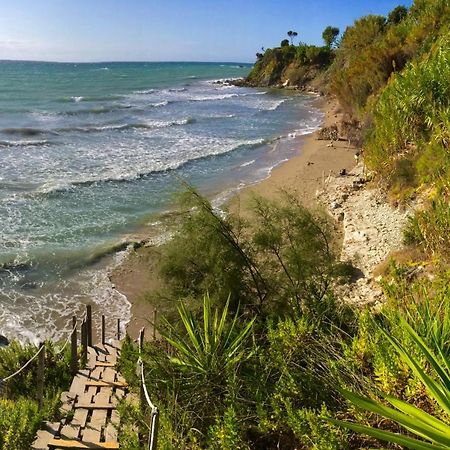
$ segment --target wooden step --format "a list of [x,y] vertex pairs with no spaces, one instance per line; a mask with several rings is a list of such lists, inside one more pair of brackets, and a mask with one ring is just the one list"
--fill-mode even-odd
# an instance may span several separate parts
[[114,367],[115,365],[114,363],[108,362],[96,361],[95,363],[95,367]]
[[66,449],[64,448],[77,449],[119,449],[119,444],[116,442],[82,442],[75,440],[54,439],[49,442],[49,448],[56,449]]
[[48,443],[53,439],[55,435],[57,435],[60,427],[60,423],[54,423],[46,422],[44,428],[37,431],[36,438],[32,445],[31,450],[48,450]]
[[98,404],[92,403],[80,403],[73,406],[77,409],[93,409],[91,410],[98,409],[115,409],[117,405],[116,405],[109,403]]
[[110,387],[115,388],[113,387],[121,388],[125,388],[128,386],[126,382],[116,381],[104,381],[90,380],[86,382],[86,386],[105,387]]

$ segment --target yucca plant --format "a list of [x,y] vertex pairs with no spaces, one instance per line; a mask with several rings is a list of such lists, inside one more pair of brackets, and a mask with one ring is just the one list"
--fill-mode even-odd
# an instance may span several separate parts
[[172,363],[187,371],[210,378],[223,375],[246,357],[244,345],[249,336],[255,319],[253,319],[241,325],[238,309],[232,318],[228,317],[230,299],[229,297],[221,313],[216,308],[213,312],[210,295],[206,294],[203,298],[203,313],[202,320],[197,320],[191,311],[187,309],[184,303],[179,304],[178,312],[184,329],[182,333],[174,326],[165,320],[166,329],[162,331],[162,335],[176,351],[176,356],[171,358]]
[[[379,401],[358,395],[346,390],[340,390],[344,397],[357,406],[391,420],[403,427],[408,434],[401,434],[344,421],[329,419],[331,423],[389,442],[401,445],[407,448],[417,450],[450,449],[450,426],[440,418],[435,417],[415,406],[391,396],[383,394],[380,395],[391,406],[387,406]],[[395,338],[382,328],[381,329],[386,337],[415,375],[424,385],[429,396],[435,400],[441,411],[440,416],[450,416],[450,360],[446,354],[442,345],[435,341],[438,355],[430,349],[424,341],[405,320],[401,317],[400,325],[414,344],[419,353],[435,372],[435,378],[428,375],[424,369],[422,363],[415,357]]]

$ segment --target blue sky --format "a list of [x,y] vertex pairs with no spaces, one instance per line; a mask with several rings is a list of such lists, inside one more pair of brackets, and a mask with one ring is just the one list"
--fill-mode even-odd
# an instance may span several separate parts
[[398,4],[410,5],[412,0],[350,0],[344,1],[322,0],[151,0],[0,0],[0,59],[22,59],[64,61],[221,61],[254,62],[254,54],[262,48],[278,45],[288,30],[296,30],[302,42],[320,44],[323,29],[328,25],[336,26],[343,30],[357,18],[366,14],[385,14]]

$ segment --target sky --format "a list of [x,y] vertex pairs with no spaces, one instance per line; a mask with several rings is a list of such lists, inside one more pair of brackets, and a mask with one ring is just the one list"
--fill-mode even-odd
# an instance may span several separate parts
[[365,14],[386,14],[400,3],[410,7],[412,0],[218,0],[214,1],[206,0],[0,0],[0,59],[15,59],[57,61],[193,61],[254,62],[256,52],[269,47],[277,46],[289,30],[298,31],[298,40],[312,44],[320,44],[323,29],[328,25],[337,26],[342,31],[356,19]]

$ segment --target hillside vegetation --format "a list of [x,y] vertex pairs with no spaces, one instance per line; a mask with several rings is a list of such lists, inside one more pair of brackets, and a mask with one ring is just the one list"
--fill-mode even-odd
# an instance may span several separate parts
[[[187,191],[188,203],[179,233],[161,252],[160,260],[166,287],[157,300],[178,306],[179,316],[159,325],[162,340],[146,344],[142,360],[151,374],[148,388],[161,409],[161,449],[303,449],[330,450],[378,448],[449,449],[448,430],[450,411],[450,273],[448,269],[450,245],[450,5],[447,0],[416,0],[410,9],[399,6],[386,17],[370,15],[361,18],[345,30],[336,45],[327,40],[325,46],[293,45],[294,31],[277,47],[260,53],[246,83],[256,86],[315,86],[336,97],[362,142],[364,159],[374,179],[396,203],[420,197],[422,205],[404,230],[405,242],[410,248],[399,262],[391,261],[380,282],[387,302],[376,311],[357,310],[340,303],[333,288],[352,276],[351,268],[339,265],[332,229],[322,213],[308,211],[288,197],[271,204],[261,199],[254,204],[254,223],[248,223],[230,213],[225,219],[194,191]],[[134,368],[137,357],[135,344],[126,342],[121,364],[131,383],[136,383]],[[122,442],[138,449],[137,442],[125,434]],[[143,418],[136,413],[130,423],[144,425]],[[336,29],[328,28],[332,40],[336,37]]]
[[[415,0],[411,8],[397,7],[386,17],[370,15],[357,20],[335,42],[336,32],[330,27],[323,47],[292,43],[297,33],[291,31],[280,46],[257,55],[257,61],[247,80],[250,85],[269,86],[287,84],[300,87],[311,83],[338,98],[351,123],[361,136],[364,158],[374,181],[385,188],[390,200],[400,203],[420,198],[422,206],[411,219],[404,235],[410,250],[399,261],[390,260],[380,283],[387,301],[375,310],[353,308],[338,299],[335,287],[352,279],[352,268],[338,262],[338,243],[324,211],[306,209],[287,194],[274,203],[256,198],[253,207],[253,220],[247,221],[234,214],[222,215],[192,189],[188,188],[181,204],[181,226],[171,242],[157,250],[164,288],[150,300],[164,304],[168,315],[157,323],[160,339],[145,344],[141,356],[135,343],[126,339],[119,366],[132,388],[140,389],[135,365],[140,356],[145,367],[148,391],[160,410],[159,449],[274,449],[351,450],[375,448],[449,449],[450,399],[450,135],[450,5],[448,0]],[[137,438],[148,433],[148,419],[131,405],[122,410],[121,449],[145,449],[144,439]],[[36,417],[35,406],[24,407],[20,399],[15,409],[24,417]],[[12,429],[4,416],[0,415],[0,443],[2,427]],[[13,410],[9,400],[3,410]]]

